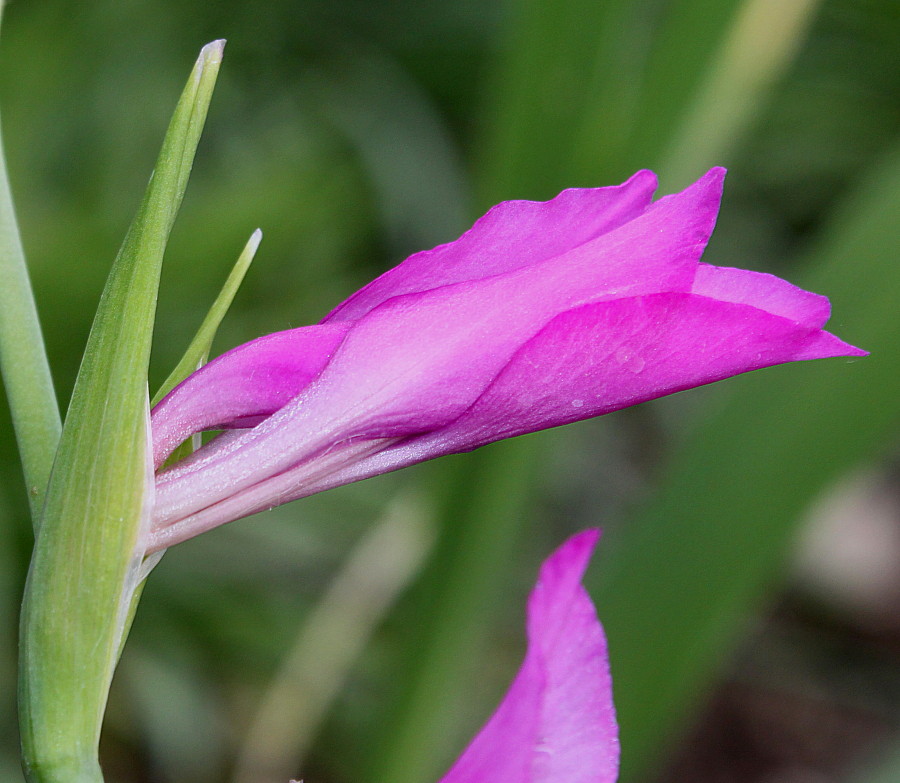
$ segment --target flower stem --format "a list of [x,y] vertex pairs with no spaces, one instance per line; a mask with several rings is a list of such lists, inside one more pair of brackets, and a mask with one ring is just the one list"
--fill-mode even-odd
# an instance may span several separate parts
[[95,761],[85,762],[81,759],[73,758],[69,760],[64,760],[51,767],[38,766],[34,767],[24,766],[25,776],[28,783],[104,783],[102,772],[99,764]]
[[3,151],[0,143],[0,370],[8,398],[22,462],[32,518],[36,527],[61,429],[60,416],[43,339],[15,215]]

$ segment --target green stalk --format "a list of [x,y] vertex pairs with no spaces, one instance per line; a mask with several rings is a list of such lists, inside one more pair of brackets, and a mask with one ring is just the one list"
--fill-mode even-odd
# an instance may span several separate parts
[[99,783],[103,780],[98,759],[99,736],[110,683],[124,630],[130,598],[140,580],[139,532],[152,506],[152,470],[149,465],[147,373],[161,265],[168,236],[181,203],[220,64],[223,41],[204,47],[175,111],[148,188],[107,281],[85,351],[47,491],[47,499],[27,581],[21,621],[20,716],[24,770],[29,783]]
[[746,0],[739,9],[731,26],[682,120],[679,130],[670,138],[667,149],[661,157],[660,178],[664,190],[675,191],[687,186],[701,172],[713,166],[726,164],[730,154],[756,119],[771,90],[792,62],[820,6],[822,0],[797,0],[789,4],[779,0]]
[[[0,142],[0,368],[9,403],[21,458],[33,523],[36,529],[61,429],[60,415],[14,210],[5,161]],[[3,6],[0,1],[0,19]]]

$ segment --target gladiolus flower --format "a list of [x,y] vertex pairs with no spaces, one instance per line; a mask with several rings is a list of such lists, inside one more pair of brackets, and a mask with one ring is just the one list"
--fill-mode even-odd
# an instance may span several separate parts
[[170,393],[152,412],[152,435],[157,468],[182,440],[202,430],[228,430],[189,457],[157,474],[154,518],[146,542],[148,552],[158,551],[215,526],[300,497],[442,455],[470,450],[486,443],[595,416],[743,372],[790,361],[865,354],[822,329],[829,315],[829,301],[770,275],[699,263],[717,216],[725,170],[715,168],[683,192],[654,201],[655,175],[643,170],[619,187],[567,190],[549,202],[510,201],[494,207],[458,240],[412,256],[347,299],[318,324],[269,335],[240,346],[206,365]]
[[600,532],[590,529],[572,537],[544,562],[536,585],[529,599],[527,614],[528,645],[525,660],[499,707],[440,783],[612,783],[618,777],[619,745],[605,637],[592,602],[580,582]]

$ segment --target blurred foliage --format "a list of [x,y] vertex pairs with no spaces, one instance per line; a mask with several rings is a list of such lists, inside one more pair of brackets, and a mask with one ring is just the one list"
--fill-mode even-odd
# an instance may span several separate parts
[[[641,768],[653,759],[674,713],[687,711],[706,687],[707,671],[728,654],[744,625],[743,608],[754,605],[770,589],[806,504],[843,471],[850,470],[875,449],[888,446],[900,420],[895,401],[900,395],[900,356],[885,325],[896,317],[896,291],[900,290],[900,265],[881,248],[900,246],[900,149],[854,198],[812,254],[812,261],[803,272],[810,289],[830,291],[844,337],[871,350],[877,361],[865,362],[839,375],[825,362],[795,368],[795,372],[752,373],[734,381],[721,408],[711,411],[671,459],[671,467],[644,513],[609,543],[609,563],[600,572],[599,598],[610,635],[619,640],[612,657],[620,678],[618,709],[624,724],[636,726],[623,752],[625,760]],[[876,290],[856,284],[860,266],[881,282]],[[645,578],[649,572],[667,584],[665,592]]]
[[[414,250],[453,238],[482,207],[501,198],[546,198],[565,186],[610,184],[642,166],[659,168],[674,188],[687,163],[673,154],[711,94],[751,107],[690,149],[697,166],[714,154],[731,169],[720,224],[706,258],[712,262],[777,272],[833,297],[835,332],[878,352],[864,362],[783,368],[327,493],[224,528],[171,550],[151,578],[114,685],[103,752],[110,781],[227,781],[260,700],[308,615],[355,543],[400,489],[420,484],[434,508],[439,540],[422,575],[371,639],[303,766],[308,781],[434,781],[497,701],[521,655],[523,600],[540,560],[568,531],[598,523],[609,531],[598,593],[607,604],[626,759],[623,780],[649,779],[665,739],[686,728],[747,622],[786,577],[781,566],[800,512],[827,481],[861,461],[878,460],[896,438],[896,279],[896,146],[900,129],[900,8],[894,0],[826,0],[812,4],[782,62],[749,92],[737,76],[709,93],[740,14],[766,0],[512,0],[493,4],[462,0],[272,0],[268,3],[14,0],[5,12],[0,68],[5,146],[21,227],[60,399],[67,401],[102,284],[143,188],[186,68],[208,39],[229,38],[217,93],[164,272],[152,367],[156,384],[171,371],[252,230],[261,225],[266,238],[217,340],[216,352],[270,331],[311,322],[380,270]],[[0,780],[17,780],[14,683],[16,613],[30,549],[30,525],[6,405],[0,406],[0,722]],[[670,565],[705,585],[672,582]],[[900,726],[900,706],[885,720]]]

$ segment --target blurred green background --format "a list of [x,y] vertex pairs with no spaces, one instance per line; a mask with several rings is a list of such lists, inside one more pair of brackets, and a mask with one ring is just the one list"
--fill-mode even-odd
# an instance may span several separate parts
[[[212,38],[227,37],[226,58],[188,195],[166,259],[152,370],[159,383],[177,360],[251,230],[263,227],[263,246],[216,344],[220,351],[264,333],[314,321],[365,281],[414,250],[452,239],[489,205],[506,198],[545,199],[564,187],[615,184],[640,167],[654,168],[669,193],[718,163],[730,167],[724,206],[707,261],[778,273],[832,298],[836,334],[873,352],[871,357],[774,368],[586,423],[537,434],[327,493],[212,532],[171,551],[152,575],[114,685],[102,752],[110,781],[268,783],[302,775],[308,783],[424,783],[437,780],[502,694],[523,653],[523,602],[540,561],[567,533],[592,524],[607,531],[588,580],[610,639],[624,754],[622,780],[787,783],[900,780],[900,479],[897,445],[900,381],[900,7],[895,0],[461,0],[271,0],[267,3],[14,0],[4,12],[0,90],[8,165],[59,397],[66,403],[103,281],[149,175],[166,123],[198,48]],[[16,619],[32,536],[6,405],[0,420],[0,781],[19,781],[15,716]]]

